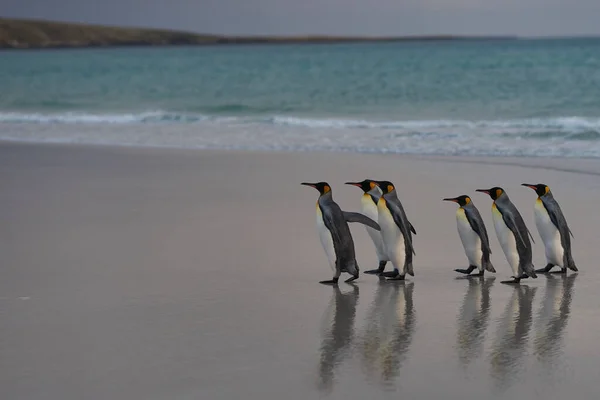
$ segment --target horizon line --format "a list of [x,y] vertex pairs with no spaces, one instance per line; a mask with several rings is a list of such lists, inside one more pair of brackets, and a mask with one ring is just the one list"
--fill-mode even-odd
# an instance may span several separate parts
[[359,34],[333,34],[315,33],[279,34],[263,34],[259,33],[245,34],[210,33],[206,32],[155,27],[144,25],[120,25],[100,23],[91,23],[68,20],[55,20],[43,18],[8,17],[0,16],[0,23],[4,21],[59,24],[85,26],[89,27],[130,30],[140,30],[191,35],[208,38],[230,40],[296,40],[312,40],[369,41],[381,41],[433,39],[480,39],[523,40],[556,39],[593,39],[600,38],[600,33],[594,34],[576,34],[542,35],[496,34],[466,34],[444,33],[416,34],[381,35]]

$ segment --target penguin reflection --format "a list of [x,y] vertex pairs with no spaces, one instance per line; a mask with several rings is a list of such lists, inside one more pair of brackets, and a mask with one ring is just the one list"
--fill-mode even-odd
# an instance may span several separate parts
[[493,341],[490,360],[491,368],[491,374],[498,389],[507,389],[515,378],[522,372],[523,360],[522,360],[527,342],[532,320],[532,303],[537,288],[533,288],[523,285],[521,286],[515,286],[512,295],[498,324],[498,328],[494,342]]
[[391,284],[383,279],[380,279],[375,298],[368,315],[367,328],[361,344],[361,359],[365,372],[370,379],[377,378],[384,384],[392,383],[398,375],[403,362],[410,347],[415,329],[416,315],[413,304],[413,298],[414,282],[407,282],[400,284]]
[[457,321],[457,343],[458,355],[463,367],[467,367],[472,361],[480,356],[483,350],[483,344],[489,320],[490,308],[490,290],[494,283],[494,278],[485,279],[481,278],[480,279],[468,278],[468,288],[463,301]]
[[359,295],[359,287],[351,284],[352,290],[344,293],[337,286],[333,286],[333,294],[332,299],[325,314],[329,318],[325,323],[322,335],[322,341],[320,351],[320,356],[318,386],[320,390],[329,391],[332,389],[335,372],[335,368],[339,365],[350,350],[354,334],[354,324],[356,311]]
[[571,305],[574,282],[577,274],[567,276],[562,275],[558,278],[554,276],[547,276],[547,281],[544,298],[537,316],[535,324],[534,353],[539,361],[544,365],[544,370],[549,370],[557,364],[561,358],[563,333],[567,325]]

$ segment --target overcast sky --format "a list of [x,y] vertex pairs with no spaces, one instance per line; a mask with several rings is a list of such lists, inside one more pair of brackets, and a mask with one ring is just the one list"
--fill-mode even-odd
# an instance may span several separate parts
[[0,16],[38,18],[67,21],[180,29],[200,32],[226,34],[308,34],[375,35],[466,34],[515,34],[525,36],[600,35],[600,0],[0,0]]

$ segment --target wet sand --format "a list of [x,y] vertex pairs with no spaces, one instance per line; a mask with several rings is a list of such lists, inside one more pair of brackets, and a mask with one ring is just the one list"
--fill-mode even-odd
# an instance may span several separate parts
[[[1,143],[0,148],[0,384],[5,400],[114,399],[301,399],[322,398],[495,399],[598,398],[597,376],[600,368],[597,249],[600,214],[596,209],[600,191],[600,161],[580,160],[415,157],[317,153],[303,154],[88,147]],[[368,177],[395,181],[406,210],[418,233],[415,239],[415,277],[403,283],[390,283],[362,273],[355,285],[323,286],[316,282],[332,276],[314,229],[314,205],[318,192],[298,184],[303,181],[327,180],[333,187],[334,197],[344,209],[358,211],[360,191],[341,183]],[[499,283],[511,275],[491,225],[491,199],[473,189],[503,186],[522,213],[535,239],[534,264],[545,266],[543,247],[533,221],[534,192],[518,185],[523,182],[550,184],[574,232],[574,257],[581,273],[531,279],[516,287]],[[458,279],[453,269],[467,266],[455,225],[455,205],[441,202],[441,198],[470,193],[488,225],[496,274],[483,279]],[[351,225],[362,271],[376,266],[374,249],[362,225]]]

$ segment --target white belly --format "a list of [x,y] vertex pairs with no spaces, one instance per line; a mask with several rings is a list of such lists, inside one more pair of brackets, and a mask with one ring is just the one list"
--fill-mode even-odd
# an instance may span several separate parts
[[481,240],[478,234],[471,227],[465,214],[465,210],[459,207],[456,214],[457,222],[457,227],[464,249],[466,255],[470,264],[475,266],[482,270],[482,259],[483,253],[481,249]]
[[518,272],[519,260],[515,237],[511,230],[508,228],[503,219],[501,214],[497,209],[494,203],[492,209],[495,231],[506,258],[512,270],[515,277],[519,276]]
[[536,226],[544,244],[547,262],[564,268],[563,257],[564,251],[562,245],[559,231],[552,222],[541,200],[539,199],[535,202],[534,213]]
[[323,219],[321,211],[317,203],[316,212],[316,221],[317,231],[322,245],[328,259],[329,264],[332,270],[335,272],[335,266],[336,258],[333,241],[331,233],[325,225]]
[[378,203],[378,222],[380,226],[384,244],[387,254],[395,269],[402,271],[404,266],[405,256],[405,248],[403,235],[394,220],[392,215],[385,205],[385,200],[381,199]]
[[[381,232],[367,226],[365,226],[368,233],[374,244],[376,251],[377,256],[379,261],[387,261],[388,259],[384,243]],[[378,210],[376,205],[368,194],[364,194],[361,199],[361,210],[363,214],[370,218],[374,221],[378,221]]]

